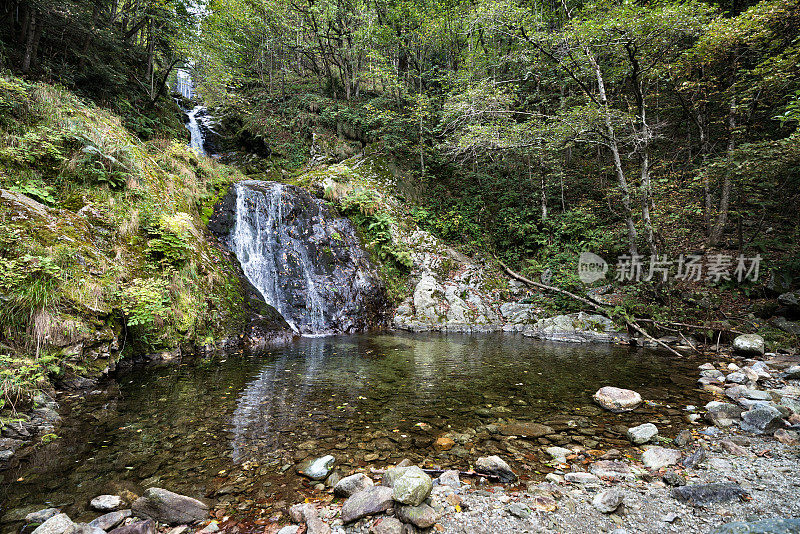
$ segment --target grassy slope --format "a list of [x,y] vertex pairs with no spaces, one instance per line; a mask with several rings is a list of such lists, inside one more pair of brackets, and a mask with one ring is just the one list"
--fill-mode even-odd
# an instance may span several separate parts
[[182,141],[162,139],[144,143],[123,127],[120,118],[81,100],[64,89],[44,84],[30,84],[14,78],[0,78],[0,189],[4,190],[0,211],[0,369],[1,400],[12,401],[33,384],[44,384],[54,373],[99,371],[127,352],[169,349],[181,345],[203,345],[231,333],[242,320],[243,296],[226,254],[218,249],[204,227],[215,201],[240,174],[231,168],[194,155]]

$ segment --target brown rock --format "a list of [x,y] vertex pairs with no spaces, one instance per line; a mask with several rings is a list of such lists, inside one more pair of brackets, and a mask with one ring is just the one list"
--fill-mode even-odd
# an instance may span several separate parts
[[447,451],[453,448],[455,441],[449,438],[445,437],[440,437],[435,440],[433,445],[434,449],[438,451]]
[[793,431],[788,431],[785,429],[780,429],[775,431],[774,436],[778,441],[786,445],[791,446],[797,445],[798,443],[797,433]]
[[383,512],[390,508],[393,503],[393,492],[392,488],[384,486],[373,486],[360,491],[352,495],[344,504],[341,513],[341,518],[344,523],[350,523],[368,515],[372,515]]
[[733,455],[738,456],[749,456],[750,452],[746,449],[736,444],[729,440],[723,440],[719,443],[725,451]]
[[501,425],[499,427],[500,433],[507,436],[511,435],[535,439],[550,434],[554,432],[551,427],[537,423],[531,422],[524,422],[522,423],[512,423]]

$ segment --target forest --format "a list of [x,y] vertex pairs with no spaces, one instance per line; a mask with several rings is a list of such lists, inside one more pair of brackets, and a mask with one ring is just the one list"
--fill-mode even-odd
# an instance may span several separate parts
[[[188,524],[183,532],[290,533],[345,533],[518,532],[534,524],[544,532],[609,532],[617,528],[703,532],[728,520],[799,519],[796,474],[800,419],[800,0],[3,0],[0,4],[0,434],[0,531],[26,532],[58,518],[67,527],[38,534],[73,534],[100,511],[129,515],[97,524],[117,534],[152,534]],[[423,498],[398,496],[398,472]],[[180,518],[155,509],[172,498]],[[761,471],[774,478],[773,494],[761,487]],[[94,500],[112,495],[120,502],[107,510]],[[368,491],[373,502],[351,500]]]

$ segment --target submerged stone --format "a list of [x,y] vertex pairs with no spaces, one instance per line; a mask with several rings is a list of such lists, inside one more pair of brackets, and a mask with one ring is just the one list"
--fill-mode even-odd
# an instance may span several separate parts
[[593,396],[595,402],[604,408],[615,413],[631,411],[638,407],[642,401],[641,396],[636,392],[631,390],[608,386],[599,389]]
[[317,458],[310,458],[297,465],[297,472],[314,480],[324,480],[330,473],[336,460],[334,456],[330,455]]

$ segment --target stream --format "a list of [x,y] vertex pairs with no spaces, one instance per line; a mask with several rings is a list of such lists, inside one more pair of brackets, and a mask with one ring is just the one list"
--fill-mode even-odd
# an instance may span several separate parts
[[[140,493],[145,487],[156,486],[212,501],[216,508],[251,521],[266,520],[313,491],[309,482],[293,472],[296,461],[331,453],[345,475],[357,468],[383,468],[406,457],[418,464],[466,469],[479,456],[496,453],[508,459],[523,480],[541,478],[549,471],[542,448],[551,444],[607,449],[628,447],[624,428],[647,421],[657,423],[664,436],[673,437],[681,424],[684,405],[704,403],[694,383],[697,361],[627,347],[548,344],[511,334],[452,335],[432,334],[370,334],[299,338],[286,347],[252,355],[231,353],[185,359],[181,365],[141,368],[106,383],[88,395],[64,395],[59,399],[64,419],[58,437],[3,473],[0,489],[0,532],[16,532],[25,513],[58,505],[75,520],[91,520],[87,502],[98,494]],[[648,402],[634,413],[610,414],[593,405],[591,396],[599,387],[611,384],[639,391]],[[536,439],[508,438],[504,422],[548,424],[553,431]],[[445,433],[457,443],[450,451],[434,451],[433,441]]]

